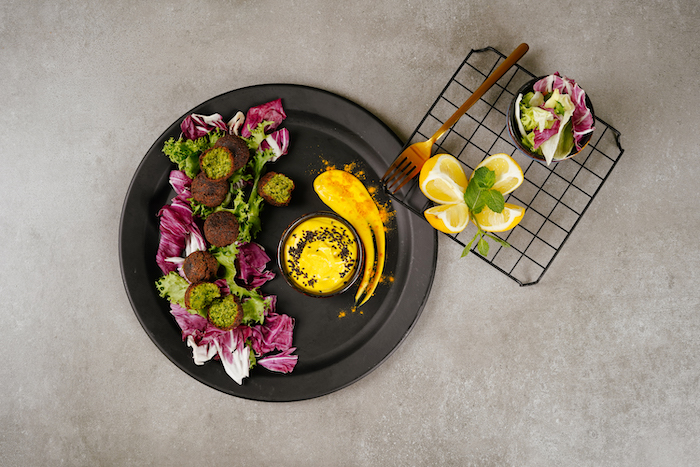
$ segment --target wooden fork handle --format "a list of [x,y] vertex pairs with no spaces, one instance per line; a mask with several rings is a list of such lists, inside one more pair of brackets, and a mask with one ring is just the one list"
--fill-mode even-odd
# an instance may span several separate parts
[[462,105],[436,132],[430,139],[431,142],[435,142],[459,120],[463,114],[479,100],[483,95],[488,90],[528,51],[529,47],[526,43],[522,43],[499,65]]

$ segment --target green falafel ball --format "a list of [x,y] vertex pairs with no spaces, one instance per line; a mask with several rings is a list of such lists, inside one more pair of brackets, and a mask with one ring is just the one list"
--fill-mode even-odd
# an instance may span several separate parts
[[292,193],[295,187],[293,180],[283,174],[274,172],[269,172],[261,178],[258,190],[258,194],[269,203],[275,206],[286,206],[290,201]]
[[224,330],[229,330],[234,328],[241,323],[243,316],[243,310],[239,300],[233,295],[228,295],[224,297],[216,299],[212,302],[208,309],[208,318],[211,323],[218,328]]
[[216,284],[209,282],[198,282],[190,285],[185,294],[185,303],[188,309],[200,311],[205,310],[213,300],[218,298],[222,295],[219,288]]
[[223,147],[214,147],[204,152],[200,157],[200,167],[207,178],[214,181],[223,180],[231,176],[234,170],[234,159],[231,151]]

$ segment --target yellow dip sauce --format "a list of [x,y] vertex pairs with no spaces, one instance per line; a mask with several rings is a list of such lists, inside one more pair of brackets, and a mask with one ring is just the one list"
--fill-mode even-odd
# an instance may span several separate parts
[[321,295],[331,294],[340,291],[350,282],[357,267],[358,251],[359,247],[351,231],[339,221],[325,216],[316,216],[303,221],[290,233],[284,245],[282,262],[286,270],[288,278],[301,289],[312,294]]

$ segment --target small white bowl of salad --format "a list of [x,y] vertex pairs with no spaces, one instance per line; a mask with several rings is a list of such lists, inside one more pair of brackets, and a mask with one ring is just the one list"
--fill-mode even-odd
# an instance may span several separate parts
[[581,152],[589,142],[593,133],[595,118],[592,103],[581,87],[575,81],[557,73],[535,78],[524,84],[517,92],[509,107],[507,125],[511,139],[521,152],[534,159],[544,162],[548,165],[554,162],[568,159]]

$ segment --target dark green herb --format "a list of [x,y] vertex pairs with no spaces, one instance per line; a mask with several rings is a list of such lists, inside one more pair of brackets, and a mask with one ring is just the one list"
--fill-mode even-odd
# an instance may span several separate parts
[[470,181],[465,192],[464,199],[470,212],[470,216],[474,221],[477,227],[477,232],[471,240],[465,247],[462,253],[462,257],[467,256],[474,242],[477,241],[477,249],[482,256],[487,257],[489,250],[489,245],[484,237],[488,237],[506,247],[510,246],[507,242],[482,230],[475,218],[474,215],[479,213],[486,207],[497,213],[502,213],[505,205],[504,197],[499,191],[492,189],[496,179],[495,172],[485,167],[481,167],[475,171],[473,176]]

